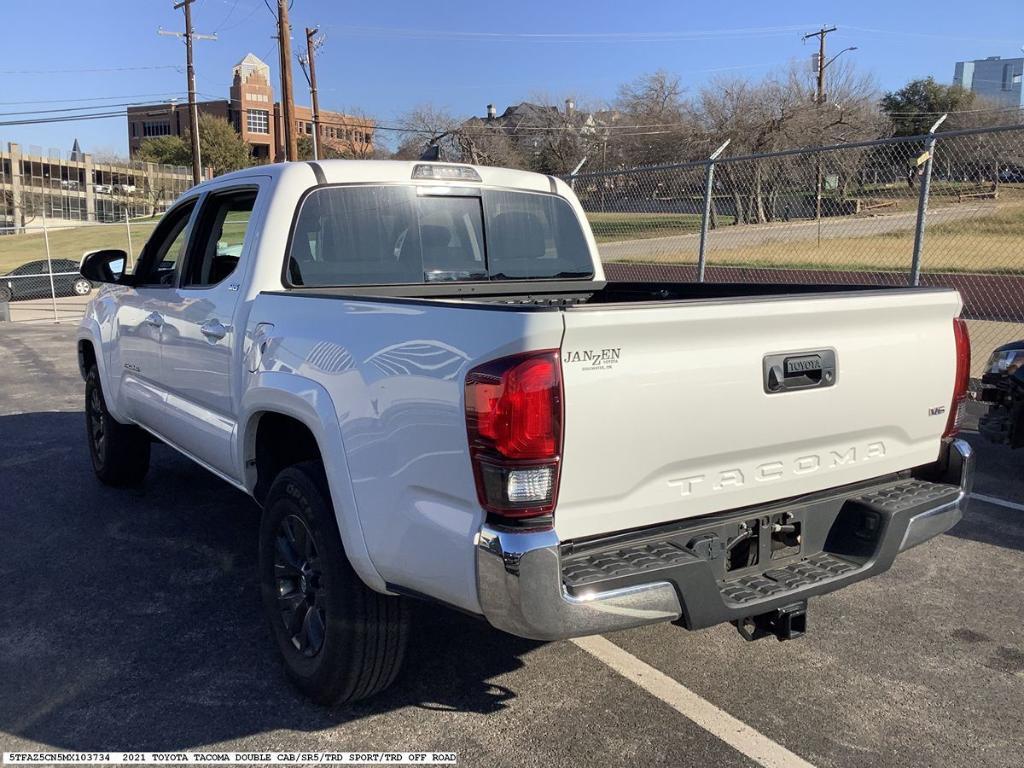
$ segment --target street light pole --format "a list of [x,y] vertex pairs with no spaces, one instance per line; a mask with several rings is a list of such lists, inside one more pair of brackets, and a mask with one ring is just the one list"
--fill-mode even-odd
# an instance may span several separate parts
[[825,81],[824,80],[825,69],[827,65],[825,59],[826,37],[829,33],[836,31],[837,27],[823,27],[819,31],[807,34],[802,37],[803,40],[813,37],[819,37],[819,51],[817,61],[817,80],[815,102],[819,104],[823,103],[825,97],[824,90]]
[[[817,73],[815,95],[815,102],[818,112],[818,118],[819,130],[821,126],[820,107],[826,101],[825,84],[825,74],[827,67],[847,51],[857,50],[856,46],[847,47],[830,59],[826,60],[826,38],[828,34],[837,30],[836,26],[828,27],[823,26],[819,31],[803,35],[803,40],[813,37],[819,37],[819,51],[817,57]],[[816,156],[816,188],[815,205],[819,247],[821,238],[821,224],[823,173],[821,162],[821,155],[820,150]],[[818,143],[823,144],[822,138],[819,134]]]

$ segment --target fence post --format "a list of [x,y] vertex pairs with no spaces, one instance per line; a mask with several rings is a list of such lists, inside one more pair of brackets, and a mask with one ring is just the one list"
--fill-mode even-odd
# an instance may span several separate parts
[[55,286],[53,272],[52,261],[48,236],[47,218],[45,208],[47,203],[45,199],[42,211],[42,222],[49,279],[51,291],[51,297],[54,319],[55,324],[59,322],[58,310],[56,302]]
[[937,139],[935,133],[939,126],[944,122],[948,115],[944,113],[929,129],[925,151],[923,155],[925,166],[924,172],[920,187],[910,278],[910,285],[915,286],[919,285],[921,259],[930,185],[933,163],[934,151]]
[[133,249],[130,230],[130,221],[127,207],[124,209],[125,217],[128,251],[128,259],[125,268],[125,274],[130,273],[132,269],[133,253]]
[[728,139],[710,155],[707,162],[703,208],[701,223],[698,259],[698,282],[704,282],[705,278],[706,258],[706,245],[709,221],[711,213],[715,161],[727,147],[732,140]]
[[582,167],[587,161],[587,156],[584,156],[582,160],[575,167],[570,173],[570,187],[575,193],[575,183],[576,177],[578,173]]

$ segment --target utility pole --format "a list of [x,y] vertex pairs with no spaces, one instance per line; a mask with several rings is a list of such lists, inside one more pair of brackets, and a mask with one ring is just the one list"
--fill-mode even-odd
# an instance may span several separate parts
[[285,160],[292,161],[297,159],[297,141],[295,119],[294,94],[291,67],[290,26],[288,16],[288,0],[278,0],[278,25],[279,57],[280,61]]
[[198,123],[198,112],[196,100],[195,74],[193,62],[193,39],[217,41],[217,35],[196,34],[193,30],[190,6],[196,0],[181,0],[173,5],[175,10],[184,8],[185,28],[184,33],[168,31],[158,28],[158,34],[165,36],[173,36],[184,40],[186,47],[188,96],[193,179],[194,184],[199,184],[202,179],[202,173]]
[[[825,101],[825,69],[827,65],[825,60],[826,38],[829,33],[836,31],[836,26],[828,27],[822,26],[818,32],[810,33],[803,36],[802,40],[817,36],[819,40],[819,49],[817,61],[817,76],[815,98],[818,128],[821,132],[820,108]],[[815,216],[817,224],[817,239],[819,248],[821,243],[821,223],[822,209],[823,175],[820,150],[816,155],[815,182],[816,189],[815,202]],[[818,135],[818,143],[822,144],[822,137]]]
[[825,57],[826,45],[826,35],[837,30],[836,26],[828,27],[823,26],[819,31],[807,34],[802,37],[803,40],[813,37],[819,37],[819,50],[817,62],[817,81],[815,103],[822,104],[825,100],[825,69],[827,65]]
[[310,92],[312,108],[312,121],[313,125],[312,144],[313,160],[318,159],[320,117],[315,65],[315,53],[322,45],[324,41],[324,36],[315,37],[319,28],[305,28],[307,47],[307,55],[298,57],[308,84]]

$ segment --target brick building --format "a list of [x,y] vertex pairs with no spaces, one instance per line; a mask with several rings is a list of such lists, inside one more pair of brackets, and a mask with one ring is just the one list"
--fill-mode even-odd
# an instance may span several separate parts
[[[197,107],[200,114],[209,114],[230,121],[243,139],[251,145],[254,159],[259,163],[281,161],[284,157],[282,114],[281,105],[275,101],[269,66],[250,52],[233,69],[233,78],[228,100],[199,101]],[[188,127],[188,104],[166,103],[128,108],[127,114],[129,149],[133,156],[146,138],[168,135],[182,136]],[[369,120],[321,109],[319,144],[349,156],[363,157],[373,153],[373,125]],[[312,135],[312,114],[309,107],[295,105],[296,131],[301,135]]]

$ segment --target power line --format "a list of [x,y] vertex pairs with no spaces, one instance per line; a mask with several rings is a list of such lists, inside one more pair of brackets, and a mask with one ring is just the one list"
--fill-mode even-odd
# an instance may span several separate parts
[[981,38],[954,36],[906,30],[890,30],[844,25],[845,29],[866,33],[908,37],[916,37],[932,39],[971,42],[1005,44],[1020,45],[1020,40],[993,38]]
[[228,20],[234,12],[238,4],[238,0],[234,0],[230,5],[228,12],[214,30],[212,34],[217,34],[223,26]]
[[[164,91],[164,92],[137,94],[129,94],[95,97],[80,97],[64,99],[47,99],[0,102],[1,106],[12,106],[32,104],[46,104],[79,102],[94,101],[103,101],[124,98],[160,97],[161,96],[175,98],[178,94],[175,92]],[[107,105],[94,105],[97,107]]]
[[224,27],[224,23],[227,19],[227,16],[221,23],[214,32],[215,34],[220,32],[233,30],[244,24],[258,11],[260,6],[255,5],[250,7],[249,13],[239,20],[232,24]]
[[323,26],[363,36],[383,36],[438,40],[453,40],[501,42],[518,41],[559,43],[630,42],[663,42],[787,36],[795,34],[805,27],[801,25],[736,29],[672,32],[664,31],[652,32],[544,33],[525,32],[521,33],[402,28],[350,25],[325,25]]
[[136,71],[143,71],[167,69],[181,70],[180,65],[152,65],[148,66],[111,67],[97,68],[66,69],[46,70],[0,70],[0,74],[9,75],[37,75],[60,74],[107,72]]
[[123,110],[119,110],[114,112],[98,113],[83,115],[75,115],[36,119],[26,119],[0,122],[0,127],[6,126],[27,125],[36,125],[69,122],[98,119],[107,119],[116,117],[121,118],[125,118],[127,113]]
[[58,108],[53,109],[13,111],[9,112],[0,112],[0,116],[27,115],[38,115],[65,112],[72,112],[86,110],[92,110],[100,106],[104,108],[148,106],[146,102],[125,102],[112,104],[81,106]]

